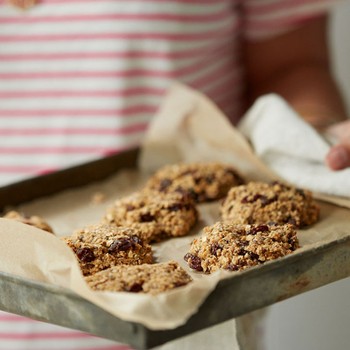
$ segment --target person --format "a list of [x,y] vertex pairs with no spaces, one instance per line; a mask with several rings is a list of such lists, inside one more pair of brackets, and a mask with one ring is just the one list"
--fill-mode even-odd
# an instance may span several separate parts
[[[173,80],[178,80],[204,93],[218,105],[233,123],[237,122],[245,110],[257,96],[271,92],[279,93],[312,125],[335,136],[339,142],[330,151],[325,160],[331,169],[338,170],[350,166],[349,121],[337,86],[331,74],[327,35],[327,11],[334,1],[330,0],[267,0],[130,0],[126,1],[62,0],[0,0],[0,184],[5,185],[25,178],[50,172],[127,149],[139,144],[162,97]],[[5,313],[0,313],[0,343],[2,349],[127,349],[121,345],[56,326],[41,323]]]

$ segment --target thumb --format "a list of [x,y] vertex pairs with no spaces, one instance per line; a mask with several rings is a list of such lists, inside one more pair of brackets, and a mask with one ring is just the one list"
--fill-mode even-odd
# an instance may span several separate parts
[[345,168],[350,167],[350,149],[345,146],[341,144],[340,144],[333,146],[328,153],[326,157],[326,163],[328,167],[332,170],[341,170]]
[[336,123],[330,126],[325,130],[326,134],[330,135],[334,138],[339,140],[341,142],[346,140],[350,140],[350,120],[347,120],[342,122]]

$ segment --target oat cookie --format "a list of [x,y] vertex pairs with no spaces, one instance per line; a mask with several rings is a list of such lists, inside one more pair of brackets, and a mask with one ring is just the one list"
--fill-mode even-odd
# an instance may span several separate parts
[[313,200],[311,192],[282,184],[278,182],[274,182],[270,184],[259,182],[251,182],[251,183],[233,188],[229,192],[221,208],[221,212],[222,220],[234,223],[249,224],[256,223],[261,224],[270,223],[281,224],[290,223],[299,228],[313,224],[319,219],[319,207]]
[[16,220],[25,224],[27,224],[48,232],[54,234],[53,230],[49,224],[42,218],[38,216],[26,216],[16,211],[11,211],[4,215],[4,218]]
[[153,261],[151,246],[144,242],[139,236],[137,230],[131,228],[119,227],[112,225],[98,224],[100,225],[92,225],[77,231],[71,237],[64,237],[63,239],[74,252],[78,258],[83,275],[89,275],[116,265],[122,264],[135,265],[146,263],[152,263]]
[[170,262],[155,264],[146,264],[135,266],[121,265],[113,267],[90,276],[86,277],[86,281],[92,289],[100,291],[122,291],[138,293],[143,293],[158,294],[187,284],[192,281],[192,278],[179,266],[177,262],[172,261]]
[[120,226],[125,226],[137,228],[141,233],[141,238],[148,242],[156,242],[169,237],[174,237],[183,236],[187,234],[197,221],[198,214],[194,204],[191,198],[176,193],[172,194],[166,194],[149,191],[135,193],[116,201],[112,207],[108,209],[103,222]]
[[187,262],[189,267],[197,271],[202,271],[206,273],[210,273],[220,269],[235,271],[243,270],[286,255],[291,253],[299,247],[299,245],[294,226],[289,224],[275,226],[263,225],[225,224],[227,223],[219,222],[211,226],[204,228],[204,234],[199,238],[193,240],[189,251],[184,258]]
[[216,200],[225,196],[231,187],[243,184],[244,181],[234,168],[225,164],[210,162],[206,163],[194,163],[188,164],[184,163],[169,165],[162,168],[153,175],[147,183],[146,187],[157,191],[166,193],[173,192],[187,193],[197,202],[204,202]]

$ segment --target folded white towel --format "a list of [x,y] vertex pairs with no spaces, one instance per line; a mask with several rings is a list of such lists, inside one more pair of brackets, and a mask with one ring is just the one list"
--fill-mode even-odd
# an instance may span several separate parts
[[239,124],[239,129],[250,142],[256,155],[271,169],[287,181],[297,186],[307,188],[316,192],[332,195],[350,197],[350,169],[339,171],[332,171],[325,165],[324,160],[330,147],[326,140],[314,129],[308,124],[278,95],[270,94],[258,99]]

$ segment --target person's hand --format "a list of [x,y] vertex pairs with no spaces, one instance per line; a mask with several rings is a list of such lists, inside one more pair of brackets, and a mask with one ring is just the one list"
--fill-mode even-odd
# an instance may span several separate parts
[[350,120],[349,120],[332,125],[326,129],[327,134],[336,139],[338,143],[332,147],[326,157],[326,163],[329,168],[333,170],[339,170],[344,169],[350,166]]

